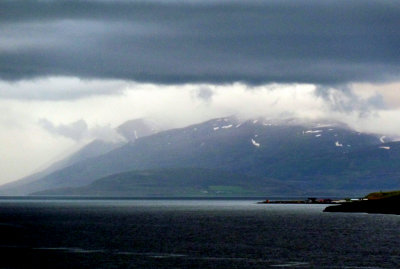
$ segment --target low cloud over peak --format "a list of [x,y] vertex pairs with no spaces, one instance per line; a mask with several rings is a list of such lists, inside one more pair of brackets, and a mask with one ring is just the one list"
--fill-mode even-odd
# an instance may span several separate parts
[[70,1],[1,1],[0,8],[3,12],[0,18],[0,62],[5,63],[0,66],[0,79],[11,80],[48,76],[71,76],[83,78],[108,78],[171,84],[192,82],[227,83],[238,81],[254,84],[277,82],[290,83],[294,82],[324,84],[339,84],[361,81],[367,82],[395,80],[400,73],[400,55],[398,51],[400,44],[400,7],[396,1],[335,1],[302,0],[298,1],[189,1],[89,1],[74,0]]
[[50,121],[46,119],[40,119],[38,123],[41,127],[47,131],[52,134],[69,138],[73,140],[78,141],[88,139],[90,140],[95,139],[99,139],[104,141],[108,141],[117,142],[126,140],[114,129],[109,126],[97,126],[89,128],[86,122],[82,119],[69,124],[62,124],[56,125]]

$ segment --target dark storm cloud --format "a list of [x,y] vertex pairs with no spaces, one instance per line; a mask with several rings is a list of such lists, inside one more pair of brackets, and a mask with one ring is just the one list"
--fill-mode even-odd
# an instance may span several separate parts
[[307,82],[321,84],[340,84],[356,81],[382,81],[397,80],[400,73],[400,6],[398,1],[347,0],[250,1],[70,1],[0,1],[0,79],[11,80],[47,76],[75,76],[83,78],[104,78],[123,79],[161,83],[210,82],[222,83],[240,81],[256,84],[270,82]]

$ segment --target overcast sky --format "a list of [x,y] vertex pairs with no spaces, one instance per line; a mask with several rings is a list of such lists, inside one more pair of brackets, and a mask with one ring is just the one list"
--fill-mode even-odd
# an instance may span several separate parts
[[294,117],[315,119],[330,118],[343,121],[362,131],[377,132],[400,136],[400,1],[342,0],[292,0],[260,1],[208,0],[180,1],[164,0],[152,1],[106,0],[30,1],[2,0],[0,4],[0,166],[0,183],[17,179],[61,157],[95,138],[115,141],[121,138],[112,129],[127,120],[142,117],[153,119],[165,127],[179,127],[216,117],[234,114],[244,118],[262,115],[271,118]]

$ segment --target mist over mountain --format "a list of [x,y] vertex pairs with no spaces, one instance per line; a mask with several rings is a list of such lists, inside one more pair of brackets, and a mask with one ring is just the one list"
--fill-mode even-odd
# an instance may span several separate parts
[[[16,190],[27,194],[31,193],[54,194],[149,196],[162,193],[162,181],[169,186],[164,194],[195,195],[253,195],[262,193],[278,195],[282,193],[295,195],[302,194],[324,194],[328,195],[362,193],[372,190],[398,188],[400,184],[400,144],[382,135],[361,133],[351,129],[343,124],[335,122],[308,122],[292,119],[282,121],[268,120],[261,118],[244,121],[240,121],[234,117],[229,117],[210,120],[183,128],[155,133],[140,122],[135,126],[142,126],[141,130],[127,127],[134,126],[135,120],[119,127],[132,140],[107,152],[78,161],[27,183],[21,184],[13,190],[1,188],[4,193],[9,194]],[[145,178],[138,176],[142,170],[150,174],[148,189],[143,189]],[[266,182],[274,182],[274,188],[262,188]],[[207,183],[207,178],[217,178],[221,179]],[[183,191],[183,186],[193,186],[190,190]],[[220,186],[219,193],[213,192],[216,186]],[[244,178],[242,183],[237,179],[233,175]],[[259,187],[264,191],[254,192]],[[115,188],[112,182],[120,188]]]
[[0,186],[0,194],[6,193],[4,194],[10,193],[14,195],[23,195],[29,193],[31,189],[26,189],[26,186],[30,186],[29,184],[38,180],[52,173],[70,166],[77,163],[103,155],[113,150],[122,146],[128,142],[132,142],[139,138],[155,133],[159,131],[154,123],[143,119],[135,119],[125,122],[116,128],[117,133],[119,133],[126,142],[119,142],[105,141],[98,139],[92,141],[75,152],[63,159],[52,164],[43,170],[23,178],[14,182],[8,183]]
[[122,124],[116,128],[117,132],[130,142],[132,142],[139,138],[151,135],[156,133],[160,131],[160,127],[159,127],[154,123],[148,120],[142,119],[133,119],[135,120],[130,120]]

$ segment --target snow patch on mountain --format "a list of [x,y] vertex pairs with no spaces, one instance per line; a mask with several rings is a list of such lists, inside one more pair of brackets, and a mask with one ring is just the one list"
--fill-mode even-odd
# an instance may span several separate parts
[[307,134],[312,133],[310,134],[316,133],[320,133],[324,131],[322,130],[309,130],[305,131],[305,134]]
[[316,128],[322,128],[331,127],[335,125],[333,124],[324,124],[318,123],[316,126]]
[[258,143],[253,139],[251,139],[253,145],[257,147],[260,147],[260,143]]

